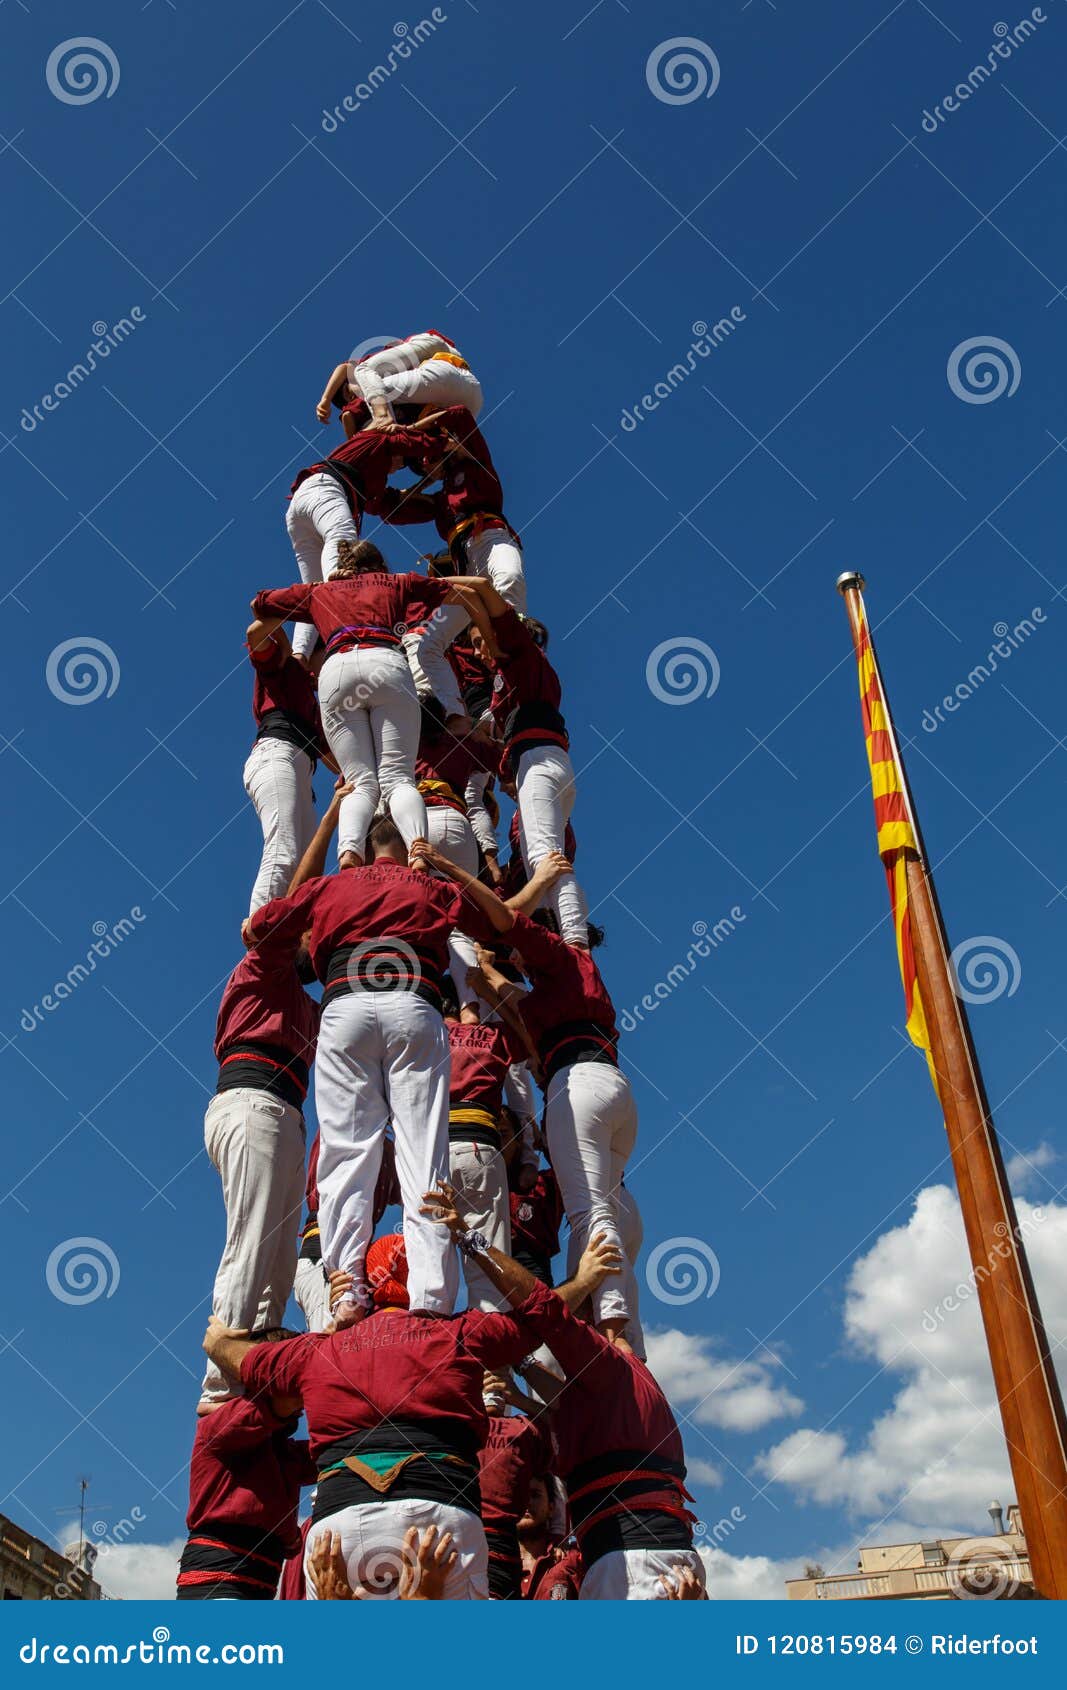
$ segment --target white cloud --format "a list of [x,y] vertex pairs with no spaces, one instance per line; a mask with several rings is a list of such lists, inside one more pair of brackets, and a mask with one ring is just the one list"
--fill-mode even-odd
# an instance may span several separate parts
[[779,1418],[801,1412],[804,1404],[784,1386],[775,1382],[773,1359],[734,1362],[712,1354],[712,1339],[671,1329],[666,1331],[646,1330],[648,1364],[673,1406],[689,1414],[694,1422],[732,1431],[754,1431]]
[[687,1483],[702,1485],[708,1488],[720,1488],[723,1483],[723,1473],[715,1464],[701,1457],[689,1458],[687,1455]]
[[[884,1234],[852,1268],[844,1306],[846,1335],[854,1354],[903,1382],[890,1408],[857,1437],[836,1417],[827,1427],[798,1429],[758,1459],[758,1470],[807,1500],[874,1515],[877,1529],[879,1516],[896,1521],[888,1533],[899,1542],[903,1511],[930,1536],[989,1529],[985,1511],[990,1498],[1015,1499],[957,1198],[946,1186],[920,1191],[908,1223]],[[1061,1268],[1067,1252],[1067,1207],[1052,1204],[1040,1209],[1020,1198],[1019,1215],[1052,1347],[1067,1337],[1067,1281]]]
[[1006,1173],[1012,1192],[1039,1191],[1049,1184],[1043,1172],[1060,1160],[1059,1155],[1047,1142],[1043,1141],[1034,1149],[1027,1152],[1017,1152],[1006,1162]]
[[150,1600],[173,1599],[179,1558],[186,1541],[182,1537],[165,1544],[149,1544],[130,1542],[107,1547],[99,1556],[96,1564],[95,1575],[105,1592],[113,1597],[129,1600]]

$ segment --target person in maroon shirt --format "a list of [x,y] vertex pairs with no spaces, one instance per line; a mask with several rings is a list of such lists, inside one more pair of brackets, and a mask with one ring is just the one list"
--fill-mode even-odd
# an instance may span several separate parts
[[[497,1248],[511,1251],[506,1169],[501,1150],[501,1124],[504,1088],[512,1062],[523,1061],[528,1052],[513,1030],[501,1021],[480,1021],[475,1011],[462,1020],[454,999],[451,1005],[446,1002],[445,1023],[450,1052],[449,1113],[449,1161],[451,1182],[463,1192],[465,1209],[474,1227],[484,1233]],[[489,1310],[500,1308],[500,1298],[473,1262],[463,1260],[469,1306]]]
[[[339,543],[359,541],[364,511],[376,514],[386,497],[389,475],[409,461],[420,464],[441,453],[442,443],[429,428],[357,432],[327,457],[299,471],[291,487],[286,522],[302,582],[321,582],[331,574],[337,561]],[[314,644],[313,629],[298,629],[293,645],[298,659],[307,660]],[[392,520],[404,520],[394,509]]]
[[[445,726],[443,707],[434,698],[422,701],[419,747],[415,767],[418,788],[427,810],[427,837],[451,859],[457,861],[473,875],[479,874],[478,843],[468,818],[466,793],[471,776],[477,771],[494,772],[500,757],[495,742],[476,732],[456,735]],[[475,995],[467,987],[467,972],[476,965],[475,947],[469,936],[456,932],[450,942],[450,972],[462,1006],[475,1003]]]
[[[527,608],[522,546],[503,513],[503,490],[487,445],[468,410],[455,405],[427,420],[436,447],[434,468],[441,474],[441,491],[422,502],[417,513],[401,504],[394,515],[383,513],[388,521],[409,521],[431,513],[448,551],[449,573],[485,578],[506,603],[521,613]],[[449,646],[467,625],[470,609],[457,603],[443,608],[417,646],[417,665],[450,716],[462,710],[460,688],[447,656]],[[417,459],[408,466],[418,470],[422,461]]]
[[556,1541],[552,1526],[554,1476],[548,1473],[533,1475],[529,1481],[527,1506],[516,1527],[522,1565],[521,1597],[526,1600],[578,1600],[580,1593],[583,1570],[580,1551],[575,1547],[566,1549]]
[[[479,1512],[477,1457],[490,1429],[482,1398],[483,1371],[515,1365],[534,1346],[545,1304],[560,1298],[530,1278],[526,1300],[513,1298],[511,1315],[468,1310],[451,1318],[433,1317],[411,1306],[403,1284],[403,1239],[377,1240],[383,1271],[370,1275],[376,1282],[374,1312],[353,1328],[267,1346],[210,1323],[204,1347],[220,1367],[239,1376],[246,1388],[300,1396],[307,1417],[312,1455],[320,1471],[307,1550],[311,1553],[320,1529],[340,1534],[350,1584],[382,1597],[395,1597],[405,1534],[413,1524],[449,1530],[459,1554],[445,1591],[446,1600],[487,1598],[487,1549]],[[591,1252],[567,1292],[580,1302],[603,1269]]]
[[[460,582],[431,581],[415,574],[390,574],[377,548],[363,541],[356,547],[342,546],[331,580],[260,592],[252,602],[253,615],[262,622],[265,635],[289,619],[314,624],[325,643],[327,654],[319,676],[319,694],[325,733],[334,756],[352,790],[341,809],[338,845],[342,867],[362,864],[367,832],[381,796],[407,843],[426,833],[426,809],[414,779],[420,724],[419,698],[402,646],[402,631],[421,622],[464,585]],[[458,727],[465,732],[470,726],[465,717]]]
[[336,772],[336,765],[325,741],[314,684],[321,658],[314,656],[306,667],[292,656],[289,640],[282,627],[265,636],[261,624],[253,622],[245,636],[254,673],[253,714],[258,733],[243,772],[245,789],[255,809],[263,832],[263,852],[251,896],[250,913],[274,897],[284,894],[316,827],[312,779],[318,758]]
[[468,1230],[454,1190],[443,1188],[427,1195],[426,1208],[444,1221],[461,1249],[475,1255],[489,1278],[550,1350],[566,1376],[562,1384],[541,1370],[537,1390],[552,1401],[552,1426],[556,1455],[554,1465],[566,1485],[572,1524],[585,1566],[581,1600],[667,1599],[662,1578],[687,1567],[703,1586],[703,1563],[693,1544],[682,1440],[672,1410],[656,1380],[621,1337],[609,1338],[575,1315],[583,1303],[570,1292],[586,1284],[586,1268],[599,1264],[606,1274],[618,1274],[624,1261],[621,1251],[598,1235],[584,1252],[577,1277],[547,1302],[531,1303],[531,1288],[540,1283],[513,1259],[491,1248],[480,1234]]
[[[489,635],[478,619],[473,637],[474,648],[487,658],[494,673],[491,709],[496,730],[503,743],[501,774],[514,780],[522,856],[528,876],[550,852],[564,852],[567,827],[575,804],[575,780],[565,720],[561,712],[561,685],[543,650],[548,636],[542,625],[519,616],[488,581],[465,578],[456,585],[459,596],[474,618],[479,607],[490,619]],[[586,945],[587,903],[573,875],[550,891],[545,901],[565,939],[576,945]]]
[[[625,1167],[637,1136],[637,1113],[629,1080],[618,1068],[615,1010],[590,951],[568,943],[525,912],[539,908],[551,883],[571,873],[568,859],[557,853],[543,859],[523,891],[506,902],[511,921],[505,937],[520,958],[531,988],[523,995],[486,958],[481,969],[498,1002],[514,1001],[538,1055],[545,1092],[544,1130],[549,1154],[570,1223],[574,1251],[581,1253],[590,1237],[600,1232],[622,1253],[619,1192]],[[637,1282],[630,1261],[623,1255],[623,1273],[601,1288],[595,1300],[595,1318],[601,1332],[620,1335],[638,1314]],[[427,847],[429,864],[464,889],[470,884],[464,871]]]
[[308,1442],[293,1437],[301,1407],[299,1395],[257,1393],[228,1401],[198,1420],[190,1464],[190,1491],[186,1542],[180,1561],[176,1593],[179,1600],[273,1600],[285,1559],[297,1550],[301,1539],[297,1519],[301,1486],[313,1484],[317,1472],[310,1460]]
[[[319,1004],[305,991],[300,975],[309,973],[308,959],[298,944],[286,953],[250,951],[234,969],[223,992],[217,1017],[215,1051],[219,1066],[217,1089],[204,1118],[205,1149],[220,1176],[226,1215],[226,1238],[213,1289],[213,1312],[229,1324],[249,1329],[278,1326],[294,1282],[301,1198],[304,1184],[305,1128],[302,1114],[319,1026]],[[210,1364],[202,1384],[202,1410],[232,1395],[232,1385]]]
[[449,935],[458,924],[476,937],[490,937],[511,921],[510,914],[490,890],[476,882],[465,892],[406,865],[403,842],[389,818],[381,818],[370,832],[374,861],[368,866],[305,881],[292,895],[263,907],[246,925],[246,935],[262,954],[292,957],[307,931],[307,947],[316,975],[325,984],[316,1070],[316,1105],[321,1141],[318,1174],[322,1257],[329,1270],[342,1269],[354,1275],[353,1291],[337,1308],[341,1324],[357,1321],[365,1303],[364,1259],[371,1235],[373,1199],[387,1123],[392,1119],[415,1306],[431,1312],[449,1313],[458,1287],[455,1257],[444,1234],[418,1213],[422,1192],[448,1169],[448,1046],[441,1015],[441,981],[446,969]]
[[488,1547],[488,1576],[490,1596],[495,1599],[518,1599],[521,1595],[523,1565],[517,1533],[518,1521],[526,1514],[532,1478],[551,1460],[551,1438],[539,1421],[521,1413],[490,1415],[488,1437],[479,1454],[481,1511]]

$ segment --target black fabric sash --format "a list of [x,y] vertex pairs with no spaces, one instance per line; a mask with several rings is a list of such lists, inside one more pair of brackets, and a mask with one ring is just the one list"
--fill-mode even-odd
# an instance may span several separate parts
[[[341,946],[330,956],[322,1001],[324,1006],[337,997],[347,995],[358,989],[376,993],[411,992],[440,1012],[442,1005],[442,984],[437,964],[406,941],[383,936],[362,944]],[[358,951],[354,980],[350,971],[350,963]]]
[[546,1083],[560,1069],[578,1062],[596,1062],[617,1067],[618,1061],[616,1049],[618,1034],[591,1020],[580,1019],[571,1022],[559,1023],[541,1035],[538,1051]]
[[301,1111],[308,1089],[309,1070],[307,1062],[280,1046],[264,1041],[244,1040],[226,1047],[221,1054],[216,1094],[239,1088],[267,1091]]
[[256,737],[256,742],[268,738],[279,739],[294,746],[307,754],[311,761],[313,771],[317,763],[319,747],[317,732],[313,726],[290,712],[280,708],[268,710],[261,719]]

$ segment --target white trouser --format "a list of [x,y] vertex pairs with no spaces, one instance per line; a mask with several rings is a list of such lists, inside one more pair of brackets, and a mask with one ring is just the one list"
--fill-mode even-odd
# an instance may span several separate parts
[[[507,1255],[511,1254],[510,1209],[506,1169],[501,1151],[471,1141],[453,1140],[449,1147],[451,1181],[460,1197],[463,1217],[469,1230],[482,1232],[492,1247]],[[509,1305],[471,1256],[463,1255],[463,1265],[469,1307],[485,1311],[509,1312]]]
[[484,853],[498,853],[499,847],[495,829],[485,802],[485,796],[491,777],[487,771],[475,770],[469,777],[464,795],[468,817],[478,845]]
[[[636,1268],[644,1237],[643,1222],[637,1202],[625,1184],[620,1184],[617,1191],[618,1225],[623,1253],[631,1268]],[[632,1276],[633,1288],[632,1299],[629,1294],[631,1276],[627,1273],[623,1287],[630,1305],[630,1315],[624,1336],[634,1352],[642,1361],[646,1360],[646,1347],[642,1325],[638,1313],[638,1289],[636,1276]],[[567,1276],[572,1278],[577,1269],[580,1253],[576,1234],[572,1231],[569,1240],[567,1258]]]
[[[251,1330],[280,1324],[292,1288],[305,1179],[305,1133],[301,1111],[263,1090],[237,1088],[215,1095],[205,1114],[205,1147],[220,1176],[226,1210],[226,1242],[214,1283],[212,1310],[227,1326]],[[209,1363],[203,1382],[202,1399],[218,1401],[240,1392],[213,1363]]]
[[[434,805],[427,808],[427,840],[452,861],[476,878],[478,872],[478,848],[467,817],[450,807]],[[475,994],[467,989],[468,970],[476,965],[476,953],[473,941],[457,929],[453,931],[449,941],[450,971],[460,1006],[478,1001]]]
[[305,1319],[309,1332],[322,1332],[330,1321],[329,1299],[329,1287],[321,1263],[300,1256],[297,1262],[293,1293]]
[[263,849],[258,873],[251,893],[250,915],[274,898],[285,896],[290,880],[316,830],[311,760],[305,751],[280,738],[266,737],[255,742],[243,770],[244,787],[255,808],[263,833]]
[[[575,803],[575,777],[570,755],[560,747],[544,746],[528,750],[519,758],[516,783],[520,830],[520,847],[527,878],[543,858],[553,851],[564,852],[566,828]],[[573,874],[564,877],[543,900],[541,906],[555,913],[561,936],[570,943],[587,943],[588,909],[581,888]]]
[[411,1499],[392,1501],[385,1497],[379,1501],[348,1506],[322,1519],[309,1530],[305,1550],[306,1599],[317,1600],[310,1571],[310,1557],[319,1536],[326,1531],[339,1535],[350,1584],[362,1599],[398,1599],[398,1575],[404,1563],[404,1537],[410,1526],[422,1530],[432,1525],[451,1533],[458,1558],[445,1583],[443,1600],[488,1600],[487,1543],[479,1516],[443,1503]]
[[[557,1071],[547,1083],[545,1125],[549,1153],[570,1225],[577,1261],[591,1237],[602,1233],[610,1244],[623,1251],[619,1219],[619,1184],[637,1135],[637,1112],[628,1078],[612,1065],[592,1061],[578,1061]],[[637,1288],[632,1266],[623,1252],[623,1273],[609,1278],[593,1295],[594,1321],[626,1319],[637,1316]]]
[[705,1583],[705,1567],[697,1550],[669,1549],[644,1550],[632,1549],[612,1551],[598,1558],[585,1571],[580,1592],[581,1600],[669,1600],[667,1594],[659,1583],[659,1575],[669,1574],[680,1566],[690,1567],[704,1587]]
[[414,838],[425,836],[426,809],[415,781],[415,764],[420,728],[420,709],[412,677],[402,652],[384,647],[363,647],[328,657],[319,676],[319,698],[324,729],[335,759],[354,789],[341,803],[338,831],[338,854],[350,850],[364,856],[366,840],[380,797],[385,799],[394,822],[409,846]]
[[371,991],[358,988],[327,1003],[322,1013],[315,1068],[315,1098],[320,1134],[318,1174],[320,1238],[324,1264],[353,1274],[358,1287],[364,1280],[364,1257],[373,1232],[373,1209],[386,1126],[392,1120],[409,1274],[410,1307],[433,1313],[451,1314],[458,1288],[457,1257],[445,1227],[419,1214],[423,1196],[448,1174],[448,1105],[450,1062],[448,1041],[440,1013],[410,990]]
[[[371,382],[363,382],[360,365],[350,366],[349,380],[366,397],[384,397],[391,408],[398,404],[413,404],[430,405],[436,409],[458,405],[466,407],[475,418],[484,404],[481,384],[470,370],[463,369],[442,359],[430,358],[412,368],[381,376]],[[364,394],[364,386],[371,391]]]
[[[459,605],[442,605],[435,610],[422,631],[405,639],[405,647],[419,693],[436,695],[447,716],[464,713],[465,709],[456,676],[447,659],[447,649],[469,623],[467,612]],[[521,549],[506,528],[492,528],[466,540],[464,573],[487,578],[504,599],[517,611],[525,611],[526,590]]]
[[[330,575],[336,564],[338,542],[343,539],[354,541],[359,539],[359,525],[352,513],[346,492],[331,475],[320,472],[305,479],[292,496],[286,513],[286,523],[302,582],[321,582]],[[296,656],[309,656],[317,637],[316,627],[308,622],[296,625],[291,647]]]

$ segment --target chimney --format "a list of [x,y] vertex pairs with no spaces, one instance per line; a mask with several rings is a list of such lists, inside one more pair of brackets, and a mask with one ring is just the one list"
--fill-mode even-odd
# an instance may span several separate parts
[[993,1534],[999,1536],[1004,1535],[1005,1527],[1002,1506],[998,1500],[994,1499],[987,1508],[992,1522]]

